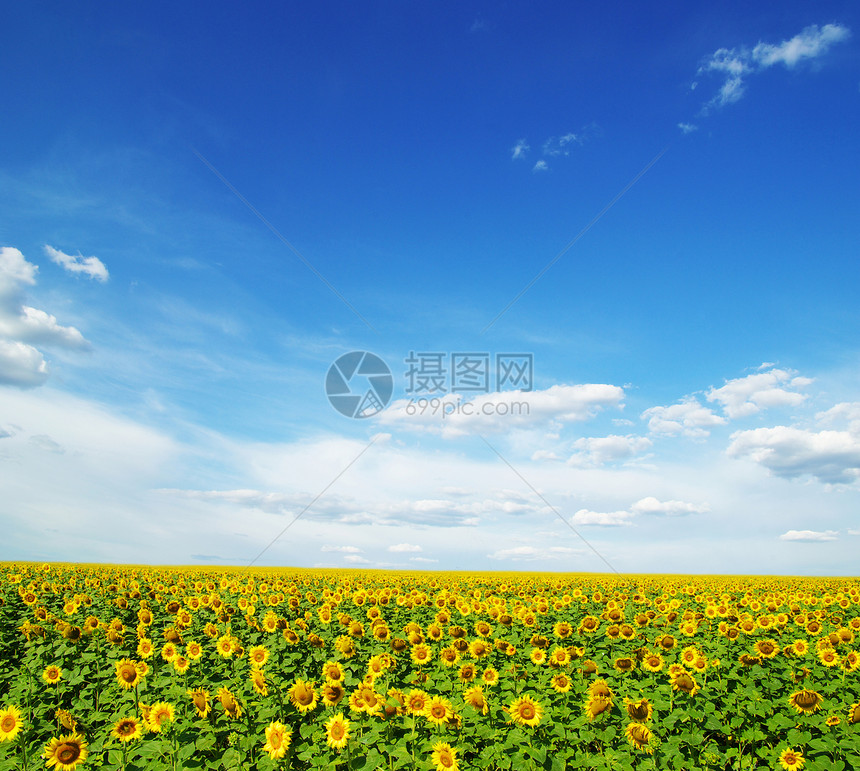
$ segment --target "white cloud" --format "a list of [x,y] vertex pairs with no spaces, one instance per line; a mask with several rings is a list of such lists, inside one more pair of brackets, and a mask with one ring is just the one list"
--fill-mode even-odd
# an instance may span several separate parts
[[723,387],[710,389],[706,396],[707,400],[719,402],[727,416],[732,419],[751,415],[767,408],[799,405],[806,399],[806,395],[790,389],[802,388],[812,383],[810,379],[797,376],[795,372],[788,370],[775,369],[767,371],[728,381]]
[[569,458],[568,464],[583,467],[598,466],[608,463],[625,460],[642,453],[651,448],[653,443],[646,437],[631,435],[609,435],[604,437],[583,437],[575,441],[573,447],[579,451]]
[[726,423],[725,419],[699,403],[697,399],[687,396],[682,401],[670,406],[656,406],[645,410],[641,415],[642,419],[647,419],[649,429],[652,433],[673,435],[682,434],[696,438],[701,438],[709,435],[709,429]]
[[512,159],[515,160],[525,158],[526,154],[529,152],[530,148],[525,139],[520,139],[512,149]]
[[577,525],[610,527],[623,526],[627,526],[632,524],[633,513],[626,511],[604,512],[596,512],[585,509],[581,509],[574,514],[571,520],[572,524]]
[[43,311],[23,304],[23,287],[36,284],[37,266],[29,262],[19,250],[11,247],[1,247],[0,252],[0,384],[31,388],[41,385],[47,380],[49,372],[44,356],[34,345],[47,345],[70,349],[89,350],[89,344],[77,328],[59,325],[55,317]]
[[541,561],[561,559],[566,556],[571,556],[579,553],[581,551],[567,547],[557,547],[543,548],[526,545],[497,550],[492,553],[487,555],[487,557],[494,560],[525,561]]
[[320,550],[323,552],[335,552],[339,553],[352,554],[358,553],[362,550],[354,546],[345,546],[323,545]]
[[428,558],[422,557],[411,557],[410,560],[412,562],[427,564],[439,563],[439,560],[437,559]]
[[354,564],[370,564],[369,560],[361,556],[353,554],[350,554],[344,557],[344,561]]
[[105,264],[95,256],[85,257],[79,254],[75,256],[66,254],[46,244],[44,250],[47,256],[54,262],[69,272],[82,274],[101,282],[107,281],[109,274]]
[[788,541],[820,542],[827,541],[837,541],[838,531],[829,530],[825,531],[799,530],[790,530],[779,536],[779,540]]
[[789,68],[793,67],[803,59],[809,59],[824,55],[833,43],[845,41],[850,37],[850,31],[846,27],[836,24],[827,24],[819,29],[817,25],[811,25],[792,38],[776,45],[764,43],[757,44],[752,52],[752,58],[763,67],[769,67],[775,64],[780,63]]
[[582,140],[579,136],[572,132],[559,137],[550,137],[543,143],[542,150],[543,154],[551,157],[560,156],[568,156],[570,153],[569,145],[572,143],[582,144]]
[[454,437],[474,433],[507,433],[515,429],[526,429],[541,425],[583,421],[593,417],[604,408],[623,406],[624,390],[620,387],[607,384],[579,384],[575,385],[556,385],[546,389],[528,392],[511,391],[482,394],[467,402],[461,394],[447,394],[438,398],[438,408],[423,411],[414,411],[414,400],[403,399],[395,401],[374,419],[384,426],[398,426],[411,430],[439,434],[445,437]]
[[677,124],[679,129],[685,134],[691,133],[697,130],[698,128],[696,125],[682,122]]
[[545,160],[540,159],[536,162],[532,170],[535,172],[547,171],[549,167]]
[[727,450],[729,457],[747,457],[763,466],[776,476],[790,478],[810,475],[827,484],[847,484],[856,480],[860,474],[860,437],[845,431],[824,431],[816,432],[789,426],[777,426],[737,432],[731,435],[731,443]]
[[26,306],[21,306],[15,315],[0,315],[0,336],[17,340],[22,342],[57,346],[65,348],[88,350],[90,346],[78,329],[71,327],[65,327],[58,324],[56,317],[40,310]]
[[390,552],[402,553],[413,552],[421,552],[422,550],[421,546],[405,543],[402,543],[389,546],[387,550]]
[[847,424],[847,429],[851,434],[860,435],[860,402],[842,402],[832,407],[827,410],[816,414],[816,419],[820,422],[827,425],[838,423],[842,423]]
[[669,500],[661,502],[657,498],[649,496],[638,501],[630,508],[633,514],[641,514],[673,517],[705,512],[709,511],[708,505],[694,504],[677,500]]
[[20,342],[0,340],[0,385],[10,385],[22,388],[32,388],[42,385],[48,378],[48,368],[43,356],[38,350],[31,346]]
[[820,57],[828,51],[831,45],[848,39],[851,30],[838,24],[827,24],[820,28],[816,25],[811,25],[789,40],[774,44],[760,42],[753,48],[721,48],[714,52],[698,70],[697,74],[712,72],[721,73],[726,78],[719,90],[705,107],[721,107],[737,101],[743,96],[745,89],[744,79],[749,75],[779,64],[792,68],[802,60]]
[[860,536],[860,530],[852,529],[850,529],[847,531],[849,535],[856,536]]

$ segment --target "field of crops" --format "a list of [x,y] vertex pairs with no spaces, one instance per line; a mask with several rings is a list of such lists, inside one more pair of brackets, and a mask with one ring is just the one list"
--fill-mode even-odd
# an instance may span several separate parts
[[860,580],[842,579],[496,574],[379,572],[0,564],[0,771],[15,769],[398,769],[776,769],[819,771],[860,769]]

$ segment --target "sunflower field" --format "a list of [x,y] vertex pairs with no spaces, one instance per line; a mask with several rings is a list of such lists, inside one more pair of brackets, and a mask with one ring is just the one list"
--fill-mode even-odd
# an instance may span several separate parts
[[836,771],[860,769],[860,580],[846,579],[443,573],[269,569],[170,568],[7,563],[0,565],[0,771],[11,769],[201,769],[416,769],[438,771],[462,769],[582,769],[617,770],[770,769]]

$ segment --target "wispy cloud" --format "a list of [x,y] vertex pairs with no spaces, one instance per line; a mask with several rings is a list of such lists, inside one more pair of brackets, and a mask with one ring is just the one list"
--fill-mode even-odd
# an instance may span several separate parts
[[547,171],[549,167],[546,161],[541,159],[537,161],[533,167],[532,172],[538,172]]
[[52,261],[71,273],[82,274],[98,281],[103,282],[107,281],[109,277],[108,270],[102,261],[95,256],[83,257],[80,253],[76,256],[69,255],[46,244],[44,250],[46,254]]
[[520,139],[511,150],[513,160],[524,159],[529,152],[530,148],[525,139]]
[[780,540],[787,541],[818,542],[833,541],[837,540],[838,532],[830,530],[824,531],[802,530],[790,530],[779,536]]
[[698,76],[716,72],[724,78],[719,90],[705,106],[704,110],[714,107],[718,108],[737,101],[744,95],[747,77],[779,64],[791,69],[802,61],[815,59],[826,54],[832,45],[847,40],[850,36],[850,29],[839,24],[827,24],[822,27],[811,25],[790,39],[777,44],[760,42],[752,48],[721,48],[710,55],[697,71]]

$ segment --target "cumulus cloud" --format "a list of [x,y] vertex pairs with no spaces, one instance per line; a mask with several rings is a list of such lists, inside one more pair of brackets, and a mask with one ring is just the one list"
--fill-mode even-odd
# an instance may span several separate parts
[[421,552],[422,548],[418,545],[414,545],[407,543],[400,543],[388,547],[389,552],[403,553],[412,552]]
[[32,388],[42,385],[48,378],[48,367],[43,355],[34,347],[18,342],[0,339],[0,384],[15,386],[21,388]]
[[83,275],[101,282],[107,281],[109,274],[107,269],[103,262],[95,256],[85,257],[80,254],[76,256],[67,254],[48,245],[44,245],[44,250],[46,255],[55,263],[59,265],[69,272]]
[[686,397],[681,401],[671,406],[656,406],[645,410],[641,415],[642,419],[648,420],[649,431],[656,434],[673,435],[681,434],[695,438],[700,438],[708,436],[711,428],[726,423],[726,420],[698,402],[695,397]]
[[532,170],[535,172],[547,171],[549,167],[545,160],[540,159],[536,162]]
[[846,425],[849,433],[856,435],[860,435],[860,402],[842,402],[825,411],[816,414],[816,419],[821,423],[827,425],[831,425],[835,423]]
[[790,39],[774,44],[759,42],[754,48],[719,48],[699,68],[697,74],[719,73],[724,79],[717,93],[707,104],[705,108],[725,106],[739,100],[745,92],[745,77],[779,64],[791,69],[802,61],[814,59],[825,54],[833,44],[847,40],[850,36],[850,29],[838,24],[827,24],[820,28],[816,25],[811,25]]
[[323,545],[320,550],[323,552],[333,552],[351,554],[359,553],[361,550],[354,546]]
[[677,500],[673,500],[661,501],[654,497],[649,496],[641,499],[632,505],[631,510],[634,514],[640,514],[675,517],[676,516],[685,516],[691,514],[704,513],[710,510],[706,504],[695,504]]
[[631,525],[634,514],[628,511],[602,512],[596,512],[585,509],[581,509],[573,515],[571,520],[572,524],[577,525],[610,527],[625,526]]
[[607,408],[619,408],[623,407],[624,389],[618,386],[607,384],[579,384],[575,385],[556,385],[546,389],[527,392],[511,391],[482,394],[468,401],[462,394],[446,394],[438,398],[436,408],[415,411],[414,400],[403,399],[395,401],[375,419],[386,426],[396,425],[411,430],[439,434],[445,437],[454,437],[472,433],[506,433],[516,429],[526,429],[548,424],[560,425],[571,422],[585,421]]
[[91,346],[75,327],[59,325],[55,316],[24,304],[24,288],[35,284],[38,267],[28,261],[19,250],[11,247],[1,247],[0,252],[0,384],[31,388],[41,385],[47,380],[49,372],[44,356],[35,346],[44,345],[67,349],[88,350]]
[[788,541],[820,542],[827,541],[837,541],[838,531],[829,530],[825,531],[801,530],[790,530],[779,536],[779,540]]
[[860,437],[847,431],[836,431],[826,430],[817,432],[789,426],[777,426],[737,432],[733,433],[727,453],[730,457],[750,459],[762,466],[774,475],[788,479],[808,475],[828,484],[850,484],[860,476]]
[[731,380],[719,388],[711,388],[706,396],[708,401],[720,403],[726,415],[731,419],[748,416],[767,408],[786,406],[798,406],[808,397],[794,389],[802,388],[812,383],[811,379],[797,376],[792,370],[774,369],[767,372],[763,372]]
[[594,467],[614,462],[623,461],[647,451],[654,444],[646,437],[631,435],[609,435],[604,437],[583,437],[575,441],[573,446],[578,451],[568,459],[568,463],[573,466],[584,467]]

